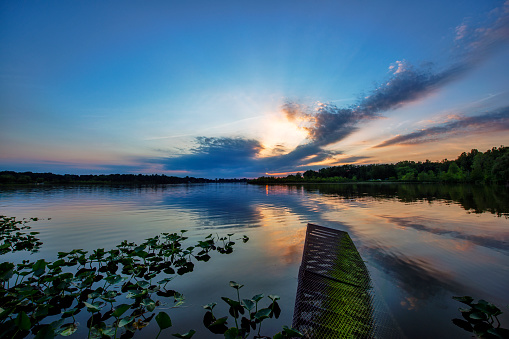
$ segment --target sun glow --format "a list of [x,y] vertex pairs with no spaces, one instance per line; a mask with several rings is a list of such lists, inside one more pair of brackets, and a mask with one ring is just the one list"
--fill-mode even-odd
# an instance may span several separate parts
[[280,113],[271,113],[266,115],[262,121],[262,126],[263,130],[260,134],[262,143],[264,148],[259,155],[261,157],[268,157],[287,153],[299,145],[308,135],[308,133],[297,125],[295,121],[291,122],[284,116]]

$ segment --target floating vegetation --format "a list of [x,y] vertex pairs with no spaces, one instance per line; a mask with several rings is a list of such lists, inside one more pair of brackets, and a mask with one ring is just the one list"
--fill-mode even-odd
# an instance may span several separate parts
[[[86,326],[89,338],[129,338],[149,324],[154,318],[161,332],[172,326],[170,315],[165,312],[156,312],[157,307],[164,304],[173,308],[181,306],[185,299],[182,294],[167,287],[174,277],[192,272],[196,261],[208,261],[212,252],[227,254],[232,253],[235,243],[231,238],[233,234],[223,237],[209,235],[192,246],[183,246],[187,238],[184,230],[179,233],[164,233],[149,239],[140,244],[124,241],[111,250],[97,249],[90,253],[79,248],[68,252],[58,252],[58,259],[50,263],[41,258],[35,262],[25,260],[17,264],[6,262],[0,263],[0,316],[1,338],[24,337],[32,333],[37,338],[51,338],[57,335],[70,336],[81,327]],[[42,243],[36,238],[37,232],[27,233],[27,221],[19,221],[10,217],[0,216],[0,254],[23,250],[36,252]],[[86,312],[87,322],[80,326],[75,316]],[[172,335],[179,338],[191,338],[195,332],[191,329],[188,333]],[[243,242],[249,241],[247,237],[242,237]]]
[[[281,309],[277,301],[281,298],[276,295],[268,295],[271,302],[267,307],[259,308],[259,302],[264,298],[264,294],[258,294],[249,299],[240,299],[240,290],[244,285],[231,281],[230,286],[236,290],[236,300],[225,297],[221,298],[229,305],[229,314],[234,318],[235,326],[228,327],[228,316],[218,318],[213,314],[213,310],[217,303],[211,303],[203,306],[207,311],[204,316],[203,321],[205,327],[215,334],[224,334],[224,338],[247,338],[253,332],[255,338],[269,338],[271,337],[261,336],[260,333],[263,320],[271,318],[280,318]],[[283,330],[275,335],[272,339],[278,339],[302,337],[302,334],[294,329],[283,325]]]
[[459,297],[455,296],[453,299],[470,306],[467,308],[458,308],[465,320],[456,318],[452,320],[455,325],[465,330],[474,334],[478,338],[509,338],[509,330],[501,327],[498,317],[502,312],[498,307],[482,299],[481,299],[476,303],[472,297],[468,296]]

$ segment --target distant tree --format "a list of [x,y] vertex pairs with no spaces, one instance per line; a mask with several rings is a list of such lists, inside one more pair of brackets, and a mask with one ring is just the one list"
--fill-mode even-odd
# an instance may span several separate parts
[[495,182],[503,184],[509,184],[509,152],[502,155],[503,156],[497,158],[494,163],[492,169],[492,178],[493,178]]

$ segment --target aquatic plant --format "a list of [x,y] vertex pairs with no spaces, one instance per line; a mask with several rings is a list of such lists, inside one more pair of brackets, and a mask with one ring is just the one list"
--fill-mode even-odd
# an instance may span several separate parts
[[[281,309],[277,301],[281,298],[276,295],[268,295],[271,302],[267,307],[259,308],[259,302],[264,298],[264,294],[258,294],[249,299],[240,299],[240,289],[245,286],[230,280],[230,286],[236,290],[236,300],[225,297],[221,299],[229,305],[229,314],[234,318],[235,326],[228,327],[228,316],[218,318],[214,315],[213,310],[217,303],[211,303],[203,306],[207,311],[204,316],[203,321],[205,327],[215,334],[223,334],[226,339],[248,338],[252,331],[255,333],[253,338],[271,338],[266,336],[261,336],[260,333],[263,321],[270,318],[280,318]],[[275,335],[272,339],[277,339],[302,337],[302,334],[294,329],[283,325],[283,330]]]
[[509,330],[501,327],[498,317],[502,312],[498,307],[482,299],[481,299],[476,303],[471,296],[456,296],[452,298],[469,306],[469,308],[458,308],[465,320],[456,318],[452,320],[454,324],[465,330],[474,334],[478,338],[509,338]]
[[[57,335],[70,336],[80,328],[75,316],[83,312],[87,318],[88,338],[129,338],[145,327],[155,318],[160,332],[172,326],[170,315],[163,311],[155,313],[157,307],[165,304],[175,309],[184,303],[184,295],[167,287],[174,277],[192,272],[196,261],[208,261],[214,251],[224,254],[232,253],[235,243],[231,238],[233,234],[223,237],[209,235],[192,246],[184,246],[186,230],[179,233],[164,233],[148,239],[140,244],[124,241],[111,250],[100,248],[90,253],[81,249],[75,249],[69,252],[58,252],[58,259],[52,263],[40,258],[35,263],[24,259],[21,263],[1,262],[0,267],[0,338],[24,337],[32,333],[37,338],[52,338]],[[29,228],[26,220],[20,221],[10,217],[0,216],[0,254],[24,250],[36,252],[42,243],[36,238],[37,232],[26,233]],[[188,333],[172,335],[179,338],[191,338],[195,332],[191,329]],[[245,242],[249,239],[244,236],[241,241]],[[34,218],[27,221],[38,220]]]

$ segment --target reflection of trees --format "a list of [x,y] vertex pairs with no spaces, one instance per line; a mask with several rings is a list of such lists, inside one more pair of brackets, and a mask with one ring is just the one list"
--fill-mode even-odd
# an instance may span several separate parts
[[426,300],[441,294],[445,290],[451,291],[458,288],[458,282],[445,272],[434,269],[433,266],[420,260],[413,260],[400,254],[398,255],[391,254],[380,248],[365,248],[364,250],[371,260],[375,261],[386,273],[388,273],[399,282],[398,286],[405,290],[409,295],[419,300]]
[[357,184],[309,184],[301,185],[305,190],[323,194],[336,196],[344,199],[353,199],[365,197],[372,197],[376,199],[396,199],[402,202],[408,203],[422,201],[449,201],[460,205],[466,210],[475,213],[480,213],[489,212],[501,216],[509,217],[509,190],[504,187],[495,186],[467,185],[430,184],[384,183],[359,183]]
[[447,228],[435,227],[426,226],[425,222],[421,222],[418,217],[407,218],[384,216],[380,216],[386,219],[391,223],[406,228],[412,228],[419,231],[428,232],[437,235],[447,235],[454,238],[466,240],[476,245],[496,249],[505,250],[505,251],[509,250],[507,243],[503,238],[497,238],[490,236],[477,236],[469,233],[456,230],[451,230]]

